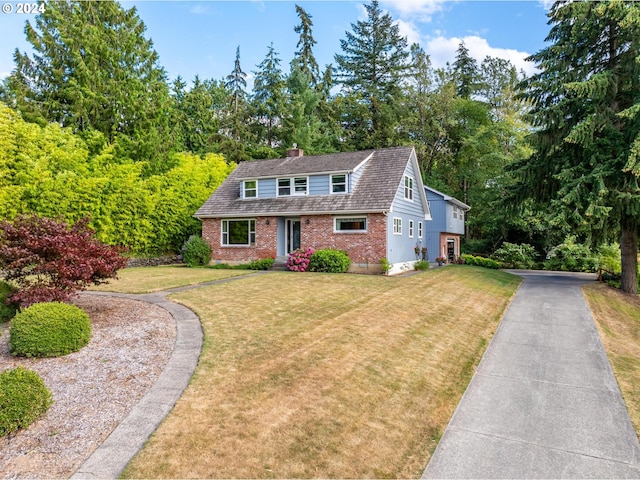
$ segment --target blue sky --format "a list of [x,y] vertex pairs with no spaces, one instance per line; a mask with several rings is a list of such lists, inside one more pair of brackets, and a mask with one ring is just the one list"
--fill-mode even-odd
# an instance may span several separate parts
[[[322,71],[326,65],[334,62],[334,55],[340,52],[340,40],[345,38],[345,32],[352,30],[351,24],[366,18],[363,1],[329,0],[299,1],[279,0],[194,1],[164,0],[135,0],[121,2],[127,9],[134,5],[147,28],[146,36],[151,38],[170,79],[180,75],[189,82],[197,74],[203,79],[222,79],[233,70],[236,47],[240,46],[241,66],[250,77],[264,58],[271,41],[281,60],[281,67],[287,72],[299,37],[293,30],[299,21],[294,8],[297,3],[312,16],[314,37],[317,42],[314,52]],[[548,33],[546,0],[496,1],[474,0],[380,0],[380,6],[398,22],[402,34],[412,43],[418,42],[430,56],[435,67],[453,61],[459,42],[464,41],[472,56],[480,60],[487,55],[506,58],[530,74],[534,66],[523,61],[525,57],[540,50]],[[2,35],[0,46],[0,78],[6,77],[13,68],[13,53],[16,48],[29,52],[29,47],[24,34],[25,20],[33,21],[34,15],[17,14],[18,2],[1,0],[2,5],[10,4],[12,12],[0,14],[0,31]]]

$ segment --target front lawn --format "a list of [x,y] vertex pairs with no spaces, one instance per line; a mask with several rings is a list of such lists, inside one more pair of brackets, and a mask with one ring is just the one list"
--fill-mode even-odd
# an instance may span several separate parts
[[419,477],[428,461],[521,279],[503,272],[467,266],[450,266],[413,276],[395,277],[352,275],[272,273],[170,295],[171,299],[189,306],[200,316],[205,334],[203,352],[193,380],[174,409],[125,472],[124,477],[149,478],[342,478]]
[[256,272],[237,270],[219,270],[207,268],[190,268],[186,266],[162,266],[158,267],[140,267],[123,269],[118,272],[118,278],[98,286],[92,286],[89,290],[139,294],[156,292],[182,286],[193,285],[239,275],[243,275]]
[[640,296],[627,294],[602,284],[583,287],[583,291],[596,321],[597,326],[636,431],[640,433]]

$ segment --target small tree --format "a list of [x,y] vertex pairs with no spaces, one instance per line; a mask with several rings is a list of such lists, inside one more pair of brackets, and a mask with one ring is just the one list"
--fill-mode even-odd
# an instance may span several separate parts
[[18,217],[13,223],[5,222],[0,223],[0,267],[5,273],[6,280],[16,285],[18,291],[8,299],[25,307],[38,302],[61,301],[67,300],[75,291],[85,289],[88,285],[104,283],[106,279],[115,277],[117,270],[126,266],[126,259],[120,255],[118,249],[104,244],[95,239],[94,233],[88,226],[89,218],[82,219],[71,227],[64,221],[30,215]]

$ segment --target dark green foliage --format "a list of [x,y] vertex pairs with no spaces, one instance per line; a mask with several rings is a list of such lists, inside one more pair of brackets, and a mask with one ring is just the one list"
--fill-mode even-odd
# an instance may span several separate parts
[[27,357],[53,357],[66,355],[79,350],[89,343],[91,335],[91,326],[89,316],[83,310],[76,306],[58,302],[34,304],[19,312],[14,318],[11,323],[9,344],[12,355]]
[[471,265],[478,266],[491,269],[497,269],[501,268],[500,263],[494,260],[488,258],[477,256],[470,255],[466,254],[462,254],[461,258],[464,262],[465,265]]
[[9,303],[7,301],[9,297],[13,296],[16,292],[16,288],[4,281],[0,281],[0,323],[5,322],[13,318],[17,312],[18,308],[18,304],[13,302]]
[[520,180],[513,190],[521,197],[532,197],[552,210],[554,225],[572,227],[574,232],[583,233],[596,244],[609,242],[619,235],[622,258],[622,290],[634,294],[637,290],[638,219],[640,214],[640,85],[640,64],[637,60],[640,47],[640,3],[631,1],[591,2],[556,1],[548,13],[551,28],[545,48],[531,57],[540,71],[525,82],[525,95],[532,105],[532,119],[535,127],[532,139],[537,154],[519,164],[516,172]]
[[343,85],[343,91],[356,99],[355,104],[349,101],[351,108],[346,112],[354,122],[350,127],[356,129],[353,144],[354,149],[381,148],[395,143],[394,131],[400,124],[400,113],[401,85],[408,68],[407,38],[400,35],[398,24],[394,22],[390,15],[382,11],[377,0],[373,0],[370,4],[364,4],[368,18],[351,25],[353,32],[346,32],[346,39],[340,40],[342,54],[335,54],[337,82]]
[[187,241],[182,248],[182,257],[184,262],[190,267],[194,267],[208,265],[210,262],[212,253],[211,248],[208,243],[199,236],[193,235]]
[[515,244],[507,242],[504,242],[501,247],[494,252],[493,258],[501,263],[503,267],[507,268],[526,269],[532,268],[535,264],[535,259],[536,253],[534,247],[528,244]]
[[544,264],[546,270],[568,271],[581,272],[595,272],[598,267],[599,261],[597,255],[594,254],[589,247],[583,244],[576,243],[575,237],[568,237],[565,242],[557,246],[550,251]]
[[309,271],[316,272],[339,273],[343,273],[347,271],[351,263],[347,253],[341,250],[329,249],[322,249],[320,250],[316,250],[311,256],[309,267]]
[[26,120],[41,123],[54,122],[72,128],[74,132],[99,132],[126,157],[147,163],[150,172],[159,173],[166,170],[170,152],[176,147],[167,111],[170,100],[165,70],[159,65],[159,59],[151,41],[144,37],[145,27],[134,7],[126,11],[117,1],[109,0],[94,2],[76,1],[52,2],[35,19],[35,25],[28,21],[24,32],[34,51],[33,56],[17,51],[14,55],[16,66],[7,83],[20,112]]
[[51,393],[37,373],[20,367],[0,373],[0,437],[10,434],[20,429],[26,428],[32,423],[47,412],[53,401]]

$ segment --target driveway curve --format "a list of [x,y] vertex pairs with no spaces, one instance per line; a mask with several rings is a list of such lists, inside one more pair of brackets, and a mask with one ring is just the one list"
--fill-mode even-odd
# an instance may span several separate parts
[[590,311],[580,289],[583,284],[596,280],[594,275],[530,271],[510,271],[523,277],[524,281],[517,292],[449,424],[422,478],[640,478],[640,445]]

